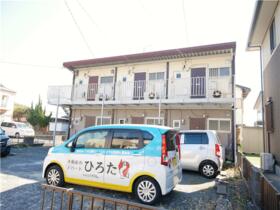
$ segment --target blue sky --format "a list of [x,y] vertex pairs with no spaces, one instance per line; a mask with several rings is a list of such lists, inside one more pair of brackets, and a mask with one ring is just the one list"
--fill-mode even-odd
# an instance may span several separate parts
[[[259,58],[258,52],[246,52],[245,49],[255,4],[255,0],[198,0],[121,0],[117,1],[109,0],[96,1],[88,0],[67,0],[65,5],[65,0],[2,0],[0,4],[1,17],[0,46],[0,83],[17,91],[16,101],[27,105],[36,100],[40,94],[45,104],[48,85],[58,85],[71,84],[72,75],[69,71],[61,67],[64,61],[92,58],[115,55],[167,49],[232,41],[237,41],[236,68],[236,83],[250,87],[252,90],[245,102],[245,120],[246,124],[252,124],[256,117],[253,107],[256,98],[260,89]],[[93,54],[90,53],[71,17],[66,5],[68,5],[78,24]],[[48,110],[54,109],[48,106]]]

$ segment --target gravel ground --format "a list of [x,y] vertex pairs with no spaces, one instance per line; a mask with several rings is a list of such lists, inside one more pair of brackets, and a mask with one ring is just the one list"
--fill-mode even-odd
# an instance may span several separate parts
[[[248,198],[245,186],[237,171],[231,168],[229,168],[222,173],[216,180],[211,180],[201,177],[198,173],[186,171],[184,171],[182,182],[170,193],[162,198],[161,202],[156,205],[168,209],[222,209],[224,206],[224,209],[247,209]],[[20,209],[31,210],[40,208],[41,188],[41,184],[46,182],[41,177],[41,173],[43,160],[47,153],[48,147],[28,147],[26,148],[12,148],[11,155],[1,159],[0,184],[0,209],[11,210],[16,210]],[[131,194],[79,186],[69,184],[65,187],[70,187],[80,191],[89,192],[110,197],[129,200],[137,202]],[[228,191],[228,195],[217,195],[215,185],[218,180],[223,180],[227,185]]]

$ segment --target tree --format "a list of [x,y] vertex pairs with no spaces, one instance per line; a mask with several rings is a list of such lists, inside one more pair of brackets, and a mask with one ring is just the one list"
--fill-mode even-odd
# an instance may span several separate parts
[[34,106],[32,101],[31,107],[28,113],[27,121],[33,126],[34,126],[36,130],[39,130],[43,128],[47,127],[50,121],[52,113],[51,113],[48,115],[46,115],[46,112],[45,107],[43,110],[42,102],[40,96],[39,97],[38,103]]
[[29,109],[31,109],[27,106],[20,104],[15,104],[13,112],[13,117],[15,120],[16,121],[22,121],[20,120],[24,118],[26,119],[28,115]]

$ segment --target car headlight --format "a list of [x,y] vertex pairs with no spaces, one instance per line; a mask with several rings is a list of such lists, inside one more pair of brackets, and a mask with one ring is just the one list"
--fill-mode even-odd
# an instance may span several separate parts
[[11,139],[7,140],[7,144],[5,145],[10,146],[12,144],[11,140],[9,140]]
[[53,147],[52,147],[48,150],[48,154],[46,155],[50,155],[52,153],[53,149]]

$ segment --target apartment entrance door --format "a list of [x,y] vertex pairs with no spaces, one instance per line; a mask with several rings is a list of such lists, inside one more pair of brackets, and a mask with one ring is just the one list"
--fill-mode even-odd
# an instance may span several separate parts
[[144,117],[131,117],[131,124],[144,124]]
[[87,100],[95,100],[95,97],[98,91],[98,76],[90,76],[88,82]]
[[190,118],[190,130],[205,130],[206,128],[206,122],[205,118]]
[[134,84],[133,99],[136,100],[143,100],[144,98],[144,94],[146,87],[146,72],[142,72],[140,73],[135,73],[134,76]]
[[206,81],[205,77],[206,75],[206,69],[204,68],[194,68],[192,69],[191,70],[191,97],[194,98],[204,98],[206,93]]

